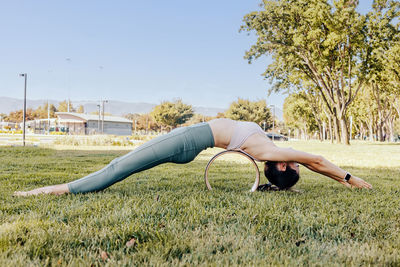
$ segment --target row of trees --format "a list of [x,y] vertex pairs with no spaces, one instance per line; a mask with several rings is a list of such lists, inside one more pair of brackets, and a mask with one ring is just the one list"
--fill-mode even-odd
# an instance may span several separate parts
[[[327,123],[331,138],[349,145],[350,129],[350,117],[353,118],[354,129],[369,136],[378,136],[378,140],[384,140],[385,134],[394,136],[395,119],[400,117],[400,33],[399,26],[400,2],[393,0],[374,0],[371,11],[364,15],[357,12],[358,0],[270,0],[263,0],[263,10],[245,15],[242,30],[256,33],[257,41],[244,56],[250,62],[264,55],[271,55],[273,60],[263,75],[274,83],[271,91],[291,93],[290,97],[286,100],[284,108],[285,116],[288,125],[310,129],[317,128],[322,135],[323,124]],[[297,125],[300,118],[303,125]]]
[[[64,100],[64,101],[60,102],[57,107],[52,104],[46,103],[36,109],[28,108],[26,111],[26,120],[42,119],[51,118],[55,117],[55,112],[68,112],[68,101]],[[15,122],[23,122],[23,110],[21,109],[19,110],[10,112],[9,114],[0,114],[0,115],[4,121]],[[85,108],[81,105],[75,109],[71,103],[69,103],[69,108],[70,112],[74,112],[83,113]]]
[[[392,99],[383,98],[373,92],[371,88],[365,87],[361,94],[355,100],[349,108],[348,112],[349,120],[349,133],[351,138],[355,137],[372,141],[376,140],[381,141],[394,141],[400,134],[400,116],[399,95],[391,95]],[[283,114],[286,127],[290,129],[298,129],[303,137],[307,138],[312,133],[317,132],[320,139],[329,139],[333,142],[335,138],[335,132],[333,129],[333,123],[321,100],[319,99],[310,100],[308,95],[305,92],[291,93],[285,100],[283,108],[284,112]],[[377,97],[381,97],[379,102]]]
[[[232,103],[225,113],[220,113],[214,117],[201,115],[195,113],[192,106],[184,103],[180,99],[173,101],[165,101],[154,107],[150,113],[146,114],[129,114],[124,116],[134,122],[133,126],[137,130],[169,130],[175,128],[180,125],[189,125],[210,120],[214,118],[220,118],[224,117],[236,120],[257,122],[260,126],[264,126],[264,121],[267,130],[272,124],[272,119],[271,112],[267,107],[265,100],[253,101],[240,98]],[[51,104],[46,103],[36,109],[27,108],[26,119],[28,120],[52,118],[55,117],[55,112],[64,112],[68,111],[68,101],[61,101],[57,107]],[[19,122],[23,121],[23,110],[12,111],[9,115],[4,114],[0,114],[4,121]],[[70,102],[69,112],[74,112],[83,113],[84,109],[82,105],[75,109]]]
[[152,111],[148,114],[128,114],[126,117],[134,122],[134,127],[137,130],[168,130],[176,127],[179,125],[189,125],[210,120],[216,118],[230,118],[235,120],[248,121],[252,121],[264,127],[264,122],[266,130],[270,128],[272,124],[272,118],[270,109],[268,109],[265,100],[255,101],[240,98],[236,101],[232,102],[229,108],[223,113],[219,113],[216,117],[204,116],[199,114],[195,114],[192,106],[184,103],[180,100],[171,101],[165,101],[154,107]]

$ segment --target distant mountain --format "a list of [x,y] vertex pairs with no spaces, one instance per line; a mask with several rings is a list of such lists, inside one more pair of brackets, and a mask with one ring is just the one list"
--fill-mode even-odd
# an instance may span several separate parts
[[[110,100],[105,105],[105,112],[110,113],[117,116],[121,116],[125,115],[129,113],[138,113],[140,114],[149,113],[156,104],[140,102],[127,102]],[[0,113],[8,114],[12,111],[19,110],[23,108],[23,100],[14,98],[4,97],[0,97]],[[77,107],[83,104],[85,113],[89,113],[97,111],[99,102],[95,101],[71,101],[74,107]],[[208,107],[194,106],[194,111],[205,116],[216,116],[219,112],[223,112],[227,109]],[[27,108],[31,108],[35,109],[49,101],[49,103],[54,105],[57,107],[60,101],[61,100],[33,100],[27,99]],[[279,108],[275,108],[275,114],[278,119],[282,121],[283,115],[283,111]]]
[[[139,114],[149,113],[156,104],[139,102],[126,102],[110,100],[105,105],[105,112],[110,113],[117,116],[122,116],[129,113],[141,113]],[[14,98],[4,97],[0,97],[0,113],[8,114],[12,111],[19,110],[23,108],[23,100]],[[83,104],[85,113],[90,113],[98,110],[98,106],[99,102],[95,101],[71,101],[75,108]],[[199,107],[194,107],[195,112],[207,116],[215,116],[219,112],[223,112],[226,110],[221,108]],[[49,103],[54,105],[57,107],[60,101],[61,100],[33,100],[27,99],[27,108],[31,108],[35,109],[49,101]]]

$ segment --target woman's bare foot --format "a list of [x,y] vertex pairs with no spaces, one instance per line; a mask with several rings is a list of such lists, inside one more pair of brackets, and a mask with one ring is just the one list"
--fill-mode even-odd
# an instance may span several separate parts
[[35,189],[28,191],[16,191],[12,194],[15,196],[29,196],[43,194],[50,194],[61,195],[67,193],[69,193],[69,189],[67,184],[60,184],[58,185],[48,186]]

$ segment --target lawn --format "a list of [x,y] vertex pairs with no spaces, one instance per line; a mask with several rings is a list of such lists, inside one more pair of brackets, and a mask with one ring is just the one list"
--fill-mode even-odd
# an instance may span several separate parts
[[211,156],[221,150],[210,149],[200,154],[196,160],[186,165],[166,164],[132,176],[100,193],[92,193],[83,195],[41,196],[22,198],[12,197],[12,191],[25,190],[47,185],[71,181],[99,169],[117,156],[125,154],[128,150],[58,150],[45,148],[0,147],[0,266],[53,265],[176,265],[205,265],[209,266],[234,265],[319,265],[340,266],[381,265],[400,266],[400,144],[354,143],[351,147],[312,142],[286,142],[277,144],[320,154],[354,174],[365,179],[375,187],[372,191],[348,189],[336,182],[302,168],[300,182],[295,186],[303,193],[285,192],[249,192],[254,174],[251,166],[237,156],[219,160],[210,172],[210,181],[214,191],[207,191],[203,179],[204,168]]

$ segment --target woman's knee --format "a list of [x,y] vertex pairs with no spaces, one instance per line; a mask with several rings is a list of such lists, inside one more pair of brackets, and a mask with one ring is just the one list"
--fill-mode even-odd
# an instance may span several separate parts
[[191,150],[189,151],[185,151],[174,156],[171,161],[174,163],[185,164],[183,163],[188,163],[194,160],[198,153],[195,152],[197,151]]

